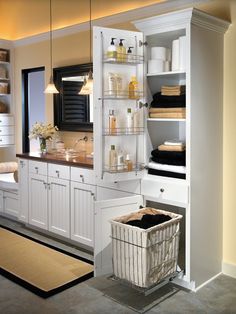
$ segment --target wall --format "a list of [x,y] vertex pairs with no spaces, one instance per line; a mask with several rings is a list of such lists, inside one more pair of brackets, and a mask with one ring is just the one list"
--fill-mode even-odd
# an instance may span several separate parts
[[223,164],[223,172],[224,176],[223,185],[223,202],[224,206],[223,215],[223,271],[227,274],[233,275],[236,279],[236,229],[235,225],[236,219],[236,211],[235,190],[236,186],[235,182],[236,178],[236,165],[235,161],[236,151],[236,124],[235,120],[236,116],[236,82],[235,78],[236,68],[236,1],[232,1],[231,6],[231,18],[232,24],[225,36],[225,42],[224,47],[225,49],[224,62],[224,124],[223,141],[224,145]]

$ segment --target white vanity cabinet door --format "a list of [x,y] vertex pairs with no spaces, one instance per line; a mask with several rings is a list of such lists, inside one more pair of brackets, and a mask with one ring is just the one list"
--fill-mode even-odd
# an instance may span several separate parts
[[28,160],[20,159],[18,164],[19,178],[19,213],[18,217],[20,221],[27,222],[28,224],[28,207],[29,209],[28,202],[29,197],[28,184]]
[[3,196],[3,203],[4,213],[5,213],[14,217],[18,217],[19,213],[19,201],[18,194],[16,193],[8,192],[4,191]]
[[56,178],[48,177],[48,203],[49,225],[49,231],[53,232],[62,236],[69,238],[70,236],[70,181]]
[[91,185],[83,184],[75,182],[71,182],[71,239],[77,241],[82,244],[92,247],[94,246],[94,199],[95,187]]
[[48,196],[47,183],[47,176],[45,176],[37,174],[30,174],[29,179],[29,224],[31,224],[38,227],[43,229],[48,230],[48,222],[47,201]]

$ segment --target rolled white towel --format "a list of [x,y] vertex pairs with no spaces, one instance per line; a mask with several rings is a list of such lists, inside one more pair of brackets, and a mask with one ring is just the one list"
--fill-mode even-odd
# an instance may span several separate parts
[[154,162],[149,162],[148,165],[149,168],[157,170],[167,171],[172,172],[181,173],[185,174],[186,172],[186,167],[184,166],[179,166],[163,164],[158,163]]
[[185,142],[178,139],[172,139],[174,140],[170,140],[164,141],[164,145],[172,145],[175,146],[173,145],[177,146],[182,145],[180,146],[185,146]]
[[18,166],[17,162],[1,162],[0,165],[0,173],[12,173],[10,172],[14,173],[18,168]]

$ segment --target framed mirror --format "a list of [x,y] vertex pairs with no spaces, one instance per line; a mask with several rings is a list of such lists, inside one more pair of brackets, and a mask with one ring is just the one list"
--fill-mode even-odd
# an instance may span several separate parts
[[53,69],[54,82],[60,94],[54,94],[54,124],[62,131],[72,131],[93,132],[93,102],[92,95],[79,95],[79,92],[84,82],[84,78],[87,77],[89,71],[92,67],[92,63],[83,64],[63,67]]

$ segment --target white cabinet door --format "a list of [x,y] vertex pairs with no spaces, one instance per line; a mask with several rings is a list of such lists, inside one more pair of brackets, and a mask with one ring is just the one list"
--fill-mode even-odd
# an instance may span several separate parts
[[48,203],[49,225],[49,231],[56,233],[65,237],[70,237],[70,181],[56,178],[48,177]]
[[95,186],[73,182],[71,182],[71,239],[79,242],[85,245],[92,247],[94,246],[94,200]]
[[[94,27],[93,36],[93,48],[94,46],[93,61],[94,93],[94,169],[97,183],[106,182],[115,182],[138,179],[142,178],[144,173],[143,168],[145,161],[145,136],[144,127],[140,127],[137,131],[132,128],[127,129],[126,113],[129,107],[133,112],[138,109],[139,101],[145,102],[143,94],[144,67],[143,66],[143,46],[138,44],[144,40],[142,32],[135,32],[108,28]],[[133,54],[133,61],[123,60],[110,60],[106,57],[106,53],[111,41],[111,37],[121,38],[125,39],[126,46],[134,47]],[[109,165],[109,154],[112,144],[118,149],[124,152],[124,159],[126,154],[130,154],[133,164],[132,171],[127,171],[122,163],[120,168]],[[137,79],[139,84],[136,97],[132,97],[127,93],[130,80],[134,75]],[[113,90],[109,83],[109,77],[110,73],[119,74],[121,87],[119,91]],[[110,110],[114,110],[117,122],[115,132],[111,134],[109,130],[108,116]],[[123,55],[124,59],[129,56]]]
[[32,174],[30,174],[29,179],[29,223],[40,228],[48,230],[48,222],[47,201],[47,177],[42,175]]
[[4,191],[0,190],[0,213],[3,213],[4,212],[3,201],[3,192]]
[[28,160],[20,159],[18,168],[19,170],[19,217],[18,215],[19,220],[23,221],[28,223],[28,201],[29,197],[28,186]]
[[109,220],[126,214],[138,210],[140,206],[143,206],[143,197],[140,195],[133,196],[117,199],[113,199],[95,202],[95,231],[94,240],[95,238],[94,247],[94,252],[95,274],[97,276],[107,274],[112,272],[112,256],[111,237],[110,239],[111,232],[111,228]]
[[5,192],[4,190],[3,197],[3,203],[4,213],[5,213],[14,217],[18,217],[19,213],[19,202],[18,195],[17,193]]

